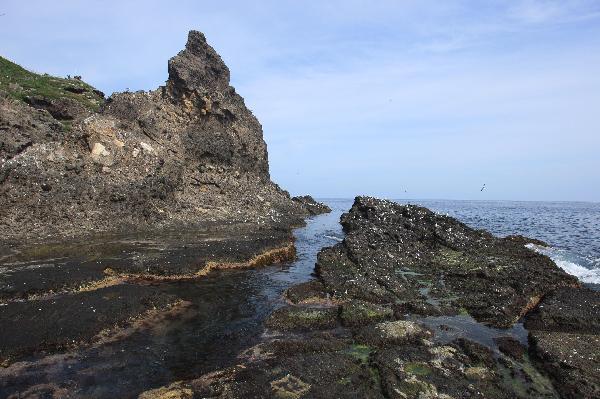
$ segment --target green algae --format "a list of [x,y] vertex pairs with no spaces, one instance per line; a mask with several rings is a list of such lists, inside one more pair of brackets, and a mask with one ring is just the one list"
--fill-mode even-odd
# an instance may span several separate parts
[[375,386],[375,390],[377,391],[381,391],[381,375],[378,369],[374,367],[369,367],[368,370],[372,380]]
[[355,326],[368,324],[385,320],[391,318],[393,315],[393,311],[391,308],[360,301],[353,301],[345,304],[341,307],[340,316],[343,324],[347,326]]
[[297,377],[289,374],[278,380],[271,382],[271,386],[274,396],[278,398],[285,399],[297,399],[303,396],[311,389],[311,385],[306,383]]
[[434,260],[438,263],[450,266],[458,266],[465,262],[465,258],[463,253],[446,247],[442,247],[434,256]]
[[426,382],[422,381],[418,379],[412,374],[410,377],[398,383],[398,391],[402,392],[406,398],[415,399],[422,397],[435,397],[432,395],[437,395],[437,389],[432,385]]
[[339,384],[344,385],[348,385],[352,383],[352,381],[350,377],[342,377],[336,382]]
[[372,351],[371,347],[367,345],[361,344],[353,344],[347,349],[343,351],[345,353],[357,359],[363,363],[367,362]]
[[468,311],[465,307],[460,307],[458,310],[458,315],[465,316],[470,316],[469,312]]
[[499,369],[503,384],[506,386],[521,398],[528,398],[534,396],[532,392],[535,392],[535,397],[546,398],[557,398],[559,397],[550,380],[534,367],[529,356],[525,354],[522,361],[518,362],[511,359],[507,359],[507,365],[500,364]]
[[421,362],[409,362],[404,365],[404,371],[411,374],[419,376],[426,376],[431,374],[432,373],[432,369],[425,363]]

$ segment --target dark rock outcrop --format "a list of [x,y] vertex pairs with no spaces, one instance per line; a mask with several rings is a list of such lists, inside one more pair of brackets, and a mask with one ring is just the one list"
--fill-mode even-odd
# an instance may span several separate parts
[[26,97],[25,102],[33,108],[46,111],[55,119],[60,121],[80,119],[90,114],[88,109],[78,102],[70,98],[50,99],[38,96]]
[[10,168],[7,164],[11,159],[25,151],[35,143],[39,145],[54,142],[58,142],[64,140],[65,134],[60,123],[49,115],[47,112],[32,109],[22,102],[16,101],[0,95],[0,177],[1,184],[7,178]]
[[596,398],[600,396],[600,292],[584,289],[566,288],[557,291],[545,297],[538,307],[528,315],[525,324],[530,332],[531,351],[540,367],[551,375],[557,389],[563,398]]
[[292,200],[298,203],[304,207],[312,215],[317,215],[331,212],[331,208],[325,204],[315,201],[309,194],[304,196],[300,196],[292,197]]
[[69,85],[64,98],[26,97],[24,102],[12,97],[0,98],[0,127],[2,131],[0,150],[0,231],[4,239],[73,236],[92,232],[165,228],[170,226],[191,227],[213,222],[248,222],[289,226],[301,223],[301,219],[314,211],[315,207],[291,200],[289,194],[270,181],[266,143],[263,139],[261,125],[229,83],[229,69],[200,32],[191,31],[185,49],[169,61],[169,77],[165,86],[150,92],[129,92],[113,94],[95,113],[92,106],[86,108],[89,96],[99,96],[78,80],[65,80]]
[[327,291],[336,299],[356,298],[376,303],[389,303],[418,308],[419,303],[433,315],[467,312],[478,321],[497,327],[509,327],[534,306],[547,293],[560,287],[579,285],[577,280],[560,269],[547,257],[525,248],[519,240],[498,238],[484,231],[475,230],[452,218],[436,214],[422,207],[399,204],[367,197],[357,197],[351,210],[342,216],[342,223],[346,236],[343,242],[320,253],[316,270]]

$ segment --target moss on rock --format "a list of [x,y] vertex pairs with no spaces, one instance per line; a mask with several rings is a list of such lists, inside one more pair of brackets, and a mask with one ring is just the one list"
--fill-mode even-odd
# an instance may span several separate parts
[[393,310],[391,308],[384,306],[362,301],[351,301],[342,305],[340,311],[340,315],[341,321],[344,326],[360,326],[376,322],[387,320],[392,318],[394,314]]
[[60,100],[69,99],[75,101],[91,111],[97,111],[99,107],[104,101],[103,95],[93,87],[79,79],[72,78],[66,79],[52,76],[45,74],[37,74],[26,69],[0,56],[0,90],[6,92],[10,97],[24,101],[28,98],[38,97],[50,100]]
[[274,311],[265,324],[270,328],[285,331],[300,330],[325,329],[334,328],[337,324],[337,308],[317,308],[303,307],[287,306]]

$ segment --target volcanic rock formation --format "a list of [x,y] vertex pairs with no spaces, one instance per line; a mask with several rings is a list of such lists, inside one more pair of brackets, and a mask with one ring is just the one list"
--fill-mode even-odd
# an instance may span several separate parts
[[[0,233],[7,240],[23,237],[72,236],[87,232],[152,229],[186,225],[191,226],[213,222],[247,222],[288,226],[297,224],[310,213],[302,203],[291,200],[289,194],[270,181],[266,143],[263,139],[261,125],[229,82],[229,70],[215,50],[208,45],[202,33],[191,30],[185,49],[169,60],[167,84],[153,91],[115,93],[104,102],[101,93],[77,79],[61,79],[33,74],[3,59],[2,74],[6,80],[0,88]],[[43,84],[43,94],[34,91]]]

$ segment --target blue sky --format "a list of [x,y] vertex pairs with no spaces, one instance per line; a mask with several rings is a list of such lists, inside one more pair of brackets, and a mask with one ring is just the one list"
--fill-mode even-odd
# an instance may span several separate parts
[[351,197],[360,193],[392,198],[424,198],[600,201],[600,2],[523,0],[505,1],[357,1],[163,1],[38,1],[2,0],[0,12],[0,54],[34,70],[59,75],[82,75],[84,79],[107,93],[126,90],[153,90],[167,79],[167,60],[184,47],[188,29],[202,30],[230,68],[233,84],[263,125],[273,180],[294,194],[309,193],[319,197]]

